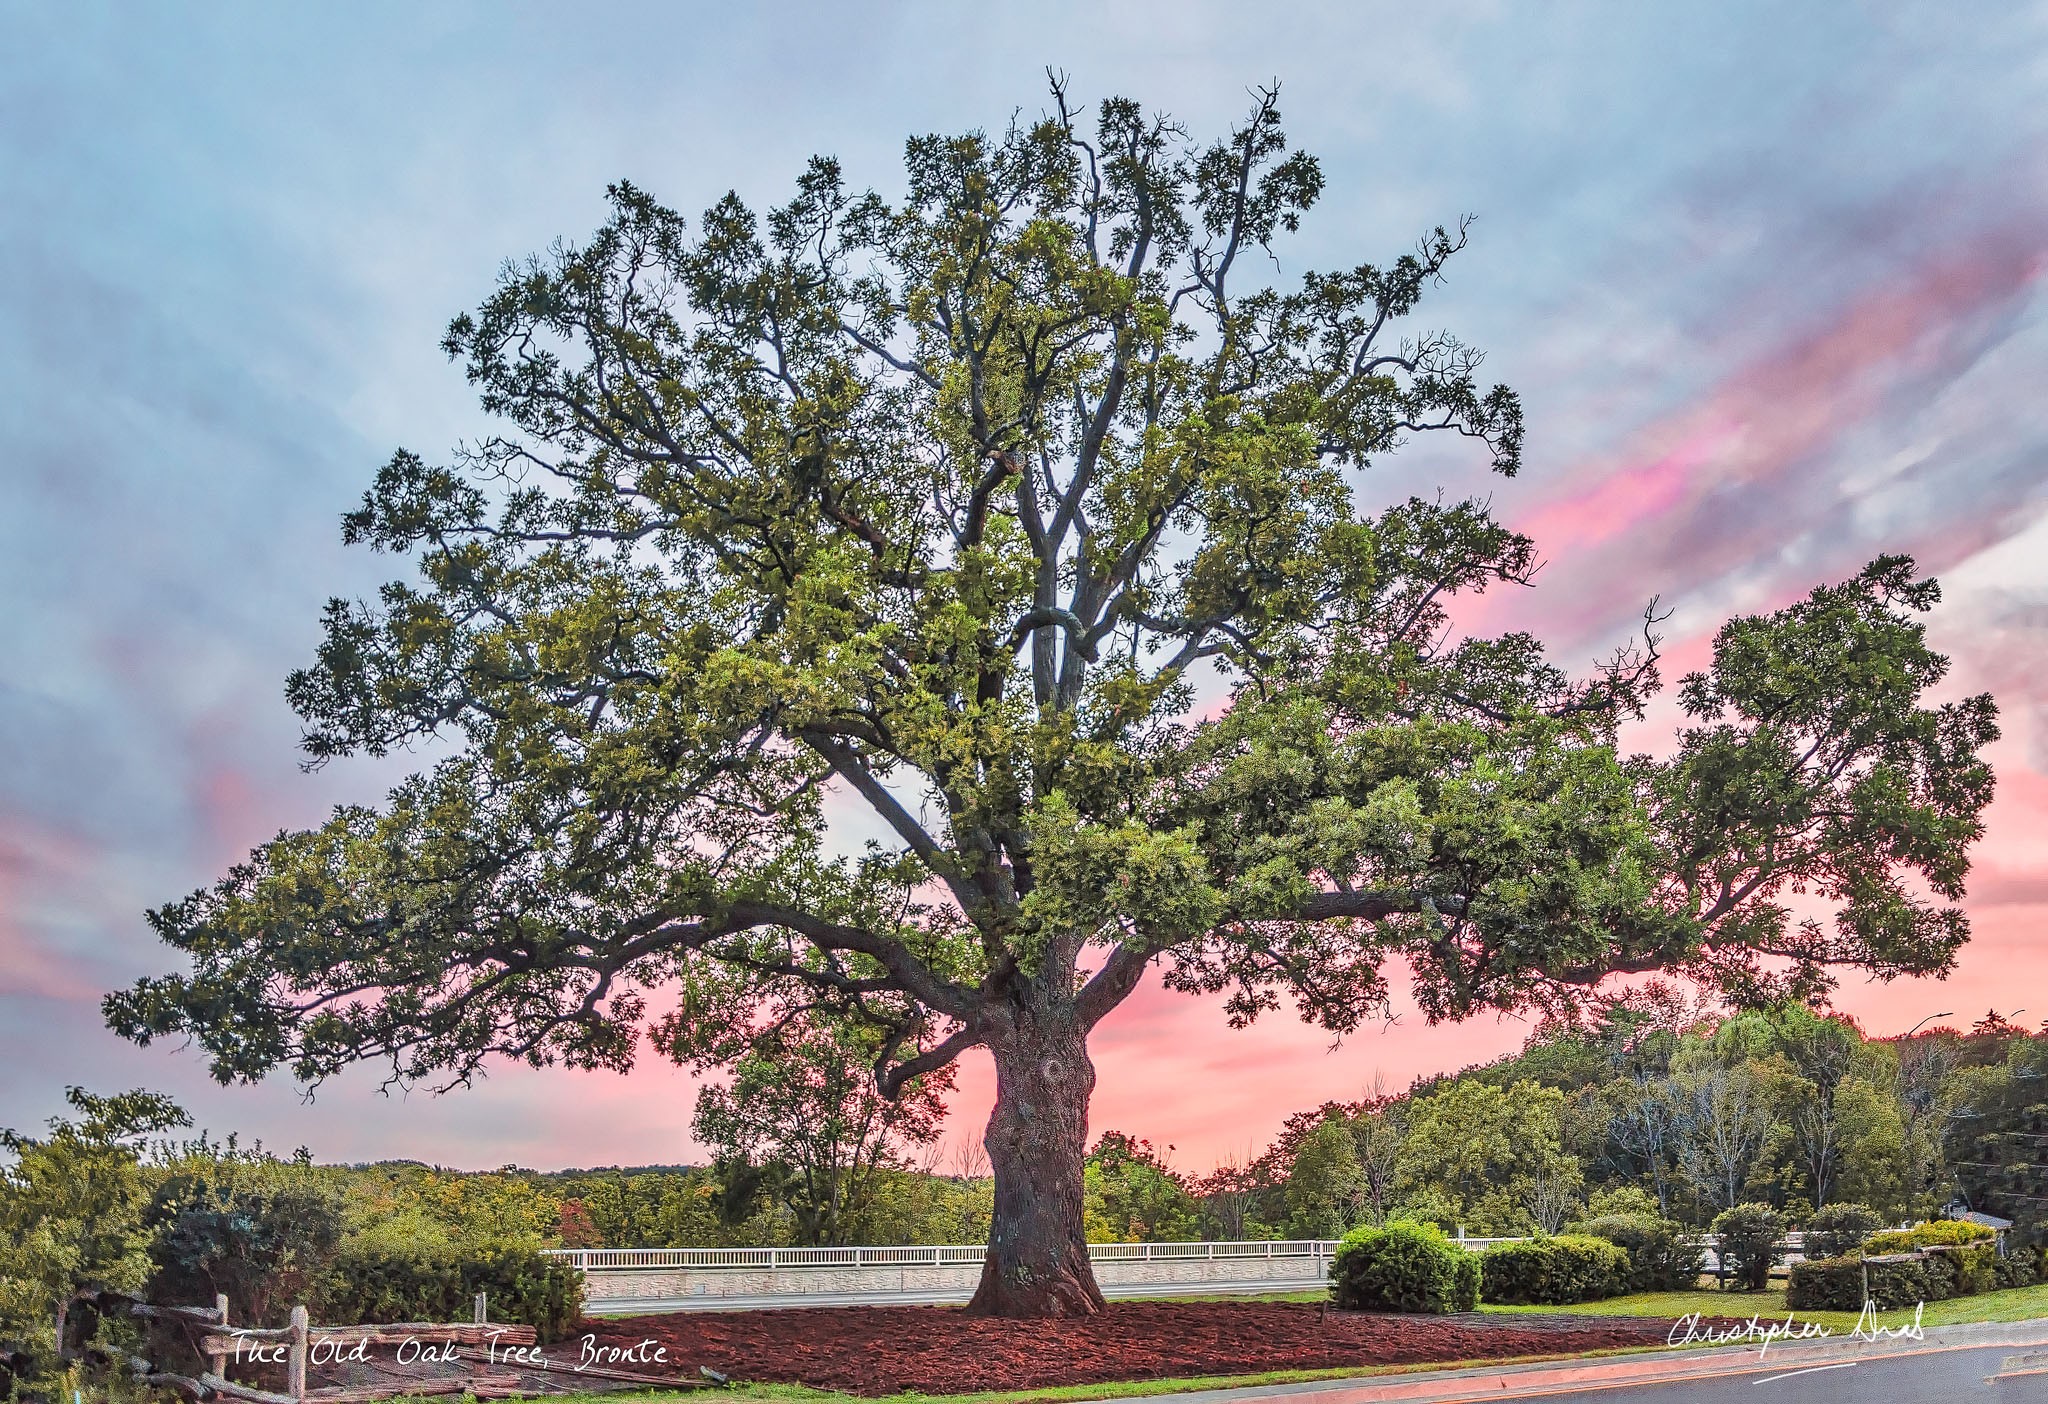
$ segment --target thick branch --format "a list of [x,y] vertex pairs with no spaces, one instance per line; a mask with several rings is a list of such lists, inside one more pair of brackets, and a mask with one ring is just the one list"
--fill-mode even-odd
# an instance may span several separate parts
[[970,1025],[962,1028],[929,1050],[901,1063],[876,1069],[877,1085],[884,1097],[893,1101],[898,1097],[906,1084],[918,1077],[945,1067],[970,1048],[977,1046],[982,1042],[982,1034]]
[[1090,1029],[1133,992],[1154,954],[1142,946],[1124,942],[1116,947],[1102,966],[1083,986],[1076,997],[1076,1005],[1083,1029]]

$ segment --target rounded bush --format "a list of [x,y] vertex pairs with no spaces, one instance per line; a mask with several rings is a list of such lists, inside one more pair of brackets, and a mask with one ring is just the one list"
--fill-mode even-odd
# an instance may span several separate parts
[[1428,1313],[1470,1310],[1476,1305],[1480,1278],[1477,1263],[1434,1226],[1394,1220],[1382,1228],[1364,1227],[1349,1232],[1341,1241],[1330,1270],[1330,1287],[1333,1303],[1344,1309]]
[[1611,1213],[1574,1225],[1571,1232],[1601,1238],[1623,1249],[1628,1256],[1625,1290],[1629,1292],[1678,1291],[1694,1289],[1705,1258],[1702,1248],[1688,1239],[1681,1224],[1649,1214]]
[[1853,1256],[1866,1240],[1881,1228],[1883,1222],[1873,1210],[1859,1203],[1839,1203],[1825,1206],[1811,1215],[1805,1227],[1803,1255],[1810,1259],[1826,1259]]
[[1785,1233],[1784,1219],[1766,1203],[1745,1203],[1722,1212],[1712,1223],[1712,1231],[1717,1237],[1723,1269],[1748,1290],[1762,1290],[1768,1285],[1770,1269],[1779,1259],[1778,1243]]
[[210,1304],[216,1292],[228,1296],[231,1320],[243,1325],[276,1326],[284,1324],[291,1306],[305,1299],[339,1249],[344,1228],[341,1198],[293,1163],[191,1157],[156,1188],[145,1222],[152,1229],[150,1295],[159,1302]]
[[1482,1256],[1481,1295],[1489,1302],[1508,1304],[1567,1304],[1620,1295],[1627,1291],[1631,1264],[1626,1250],[1603,1238],[1574,1235],[1495,1245]]

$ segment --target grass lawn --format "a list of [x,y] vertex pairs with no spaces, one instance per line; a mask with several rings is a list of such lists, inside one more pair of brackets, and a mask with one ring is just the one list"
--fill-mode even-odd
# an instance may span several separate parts
[[[1648,1293],[1564,1306],[1521,1306],[1481,1305],[1482,1312],[1506,1314],[1572,1314],[1648,1316],[1675,1319],[1696,1312],[1706,1316],[1744,1319],[1752,1315],[1783,1320],[1788,1313],[1782,1288],[1761,1292],[1698,1291],[1675,1293]],[[2011,1322],[2048,1317],[2048,1284],[1945,1300],[1927,1304],[1921,1317],[1922,1325],[1933,1326],[1980,1322]],[[1856,1313],[1801,1311],[1795,1314],[1800,1322],[1811,1321],[1838,1333],[1850,1330],[1857,1321]],[[1877,1325],[1888,1327],[1911,1323],[1912,1311],[1878,1313]]]

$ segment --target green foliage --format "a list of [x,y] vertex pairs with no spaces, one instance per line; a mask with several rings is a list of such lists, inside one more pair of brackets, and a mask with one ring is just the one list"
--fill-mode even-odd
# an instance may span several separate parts
[[1572,1226],[1572,1233],[1603,1239],[1623,1249],[1628,1256],[1625,1292],[1683,1291],[1695,1289],[1704,1259],[1703,1249],[1689,1239],[1681,1224],[1644,1213],[1606,1213]]
[[1952,1246],[1992,1243],[1996,1237],[1996,1231],[1986,1226],[1959,1220],[1933,1220],[1907,1229],[1874,1233],[1863,1240],[1863,1251],[1868,1255],[1908,1252],[1935,1246]]
[[[1634,1184],[1624,1184],[1595,1190],[1588,1196],[1587,1211],[1587,1223],[1610,1218],[1645,1218],[1654,1220],[1659,1217],[1657,1202],[1651,1193]],[[1606,1236],[1589,1227],[1586,1231]]]
[[1560,1193],[1548,1209],[1556,1216],[1553,1228],[1567,1216],[1571,1194],[1584,1180],[1580,1165],[1562,1149],[1565,1098],[1562,1092],[1523,1081],[1506,1088],[1460,1077],[1411,1102],[1408,1111],[1409,1130],[1400,1151],[1394,1186],[1396,1199],[1411,1211],[1438,1205],[1469,1232],[1492,1236],[1525,1232],[1538,1222],[1534,1211],[1547,1188]]
[[[1947,970],[1969,929],[1959,901],[1994,776],[1978,752],[1997,736],[1996,709],[1987,695],[1924,709],[1919,698],[1947,674],[1949,660],[1925,647],[1925,626],[1912,617],[1939,601],[1938,586],[1916,577],[1909,559],[1883,556],[1850,581],[1819,588],[1788,610],[1731,621],[1717,633],[1712,668],[1682,680],[1678,700],[1698,725],[1682,733],[1679,753],[1655,782],[1670,839],[1671,873],[1692,892],[1728,892],[1709,872],[1729,853],[1770,852],[1772,875],[1731,905],[1727,930],[1748,935],[1708,955],[1725,987],[1748,1002],[1811,995],[1826,985],[1823,967],[1842,959],[1885,973]],[[1794,923],[1780,896],[1792,888],[1833,903],[1833,920]],[[1767,976],[1757,960],[1765,951],[1795,962],[1786,978]]]
[[581,1277],[571,1266],[543,1257],[534,1248],[512,1245],[462,1251],[439,1244],[350,1242],[332,1262],[318,1297],[317,1318],[335,1324],[469,1320],[476,1292],[487,1293],[487,1310],[492,1321],[534,1325],[544,1343],[564,1338],[581,1318]]
[[1344,1309],[1429,1313],[1473,1310],[1478,1300],[1480,1275],[1477,1262],[1432,1226],[1397,1220],[1380,1227],[1360,1227],[1343,1236],[1329,1271],[1332,1302]]
[[971,1179],[957,1179],[909,1170],[888,1170],[879,1177],[866,1217],[869,1226],[863,1241],[880,1245],[907,1244],[968,1244],[986,1241],[993,1213],[993,1178],[985,1175]]
[[701,1170],[686,1172],[615,1173],[580,1177],[571,1187],[590,1219],[602,1247],[695,1247],[738,1246],[746,1241],[744,1224],[738,1237],[719,1217],[716,1201],[718,1187],[711,1175]]
[[243,1151],[232,1138],[224,1145],[203,1138],[184,1147],[157,1184],[145,1218],[152,1233],[150,1295],[159,1302],[210,1305],[217,1293],[227,1295],[232,1320],[245,1325],[283,1325],[292,1305],[305,1301],[339,1247],[344,1223],[341,1194],[316,1175],[306,1155],[285,1163],[256,1149]]
[[1483,1278],[1483,1265],[1480,1254],[1459,1250],[1457,1254],[1452,1302],[1454,1311],[1465,1312],[1475,1310],[1480,1302]]
[[2017,1247],[2008,1251],[2006,1255],[1995,1260],[1993,1271],[1996,1286],[2000,1289],[2022,1288],[2034,1285],[2041,1280],[2042,1256],[2038,1250]]
[[1973,1295],[1992,1290],[1997,1286],[1997,1256],[1995,1247],[1987,1242],[1949,1247],[1937,1247],[1929,1249],[1930,1255],[1947,1264],[1953,1276],[1952,1296]]
[[1089,1241],[1118,1242],[1189,1241],[1198,1235],[1201,1208],[1186,1183],[1145,1140],[1107,1130],[1088,1154],[1084,1175],[1084,1220],[1089,1229]]
[[1991,1291],[2024,1273],[2001,1269],[1994,1245],[1981,1239],[1962,1240],[1932,1224],[1919,1227],[1935,1231],[1916,1239],[1913,1232],[1877,1235],[1868,1242],[1862,1255],[1817,1260],[1793,1265],[1787,1305],[1834,1309],[1860,1310],[1863,1275],[1868,1274],[1870,1296],[1882,1309]]
[[1836,1203],[1821,1208],[1809,1217],[1804,1227],[1803,1251],[1806,1257],[1818,1259],[1855,1256],[1865,1241],[1880,1229],[1883,1220],[1867,1206],[1856,1203]]
[[556,1188],[535,1175],[509,1167],[487,1173],[460,1173],[401,1162],[374,1166],[344,1176],[345,1228],[351,1242],[397,1244],[416,1243],[455,1251],[510,1243],[536,1249],[551,1243],[560,1221],[562,1197]]
[[1953,1115],[1947,1120],[1946,1149],[1960,1191],[1971,1207],[2015,1220],[2018,1237],[2036,1243],[2048,1243],[2048,1037],[2004,1037],[1972,1040],[1989,1061],[1977,1066],[1966,1065],[1956,1074]]
[[1885,1262],[1868,1262],[1857,1256],[1805,1260],[1791,1265],[1785,1305],[1795,1310],[1860,1312],[1864,1308],[1866,1280],[1869,1299],[1880,1311],[1911,1307],[1923,1302],[1941,1299],[1942,1294],[1932,1291],[1925,1260],[1917,1257]]
[[1732,1207],[1716,1216],[1711,1227],[1717,1239],[1723,1270],[1731,1275],[1738,1284],[1749,1290],[1762,1290],[1768,1283],[1770,1269],[1783,1257],[1778,1245],[1786,1233],[1784,1218],[1767,1204],[1751,1202]]
[[1340,1236],[1361,1221],[1367,1201],[1366,1182],[1350,1129],[1341,1119],[1322,1120],[1300,1143],[1288,1172],[1285,1197],[1288,1214],[1286,1230],[1289,1237],[1322,1239]]
[[1481,1254],[1481,1292],[1486,1301],[1507,1304],[1567,1304],[1620,1295],[1628,1291],[1633,1268],[1627,1251],[1605,1238],[1568,1235],[1536,1238],[1524,1242],[1496,1244]]
[[883,1037],[863,1024],[795,1011],[763,1028],[741,1028],[690,1044],[700,1068],[730,1060],[730,1084],[702,1087],[693,1122],[694,1136],[728,1168],[730,1185],[749,1189],[727,1208],[728,1223],[749,1215],[754,1195],[770,1195],[793,1215],[800,1244],[827,1245],[861,1242],[873,1237],[877,1195],[886,1172],[907,1167],[913,1150],[932,1144],[942,1131],[945,1093],[954,1085],[951,1066],[906,1081],[893,1098],[882,1096],[871,1069],[883,1050]]
[[0,1166],[0,1339],[18,1340],[45,1369],[67,1342],[66,1320],[74,1293],[139,1289],[149,1276],[149,1229],[143,1217],[149,1189],[139,1153],[146,1137],[187,1123],[186,1114],[165,1096],[138,1090],[103,1098],[71,1086],[65,1098],[77,1116],[51,1118],[47,1135],[37,1139],[13,1130],[0,1131],[0,1146],[13,1156],[12,1164]]

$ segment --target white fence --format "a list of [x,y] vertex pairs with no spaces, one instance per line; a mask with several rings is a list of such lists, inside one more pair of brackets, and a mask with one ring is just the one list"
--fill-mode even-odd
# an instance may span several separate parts
[[[974,1245],[753,1248],[626,1248],[549,1250],[549,1255],[582,1271],[587,1306],[594,1314],[856,1303],[967,1301],[978,1282],[987,1249]],[[1310,1291],[1325,1283],[1337,1240],[1093,1243],[1088,1251],[1099,1287],[1110,1297]],[[1522,1239],[1466,1237],[1457,1241],[1471,1252]],[[1779,1245],[1788,1260],[1797,1261],[1803,1240],[1796,1233]],[[1708,1273],[1719,1269],[1713,1239],[1702,1238]]]
[[[955,1245],[746,1248],[545,1249],[545,1254],[585,1271],[676,1269],[695,1271],[967,1266],[980,1267],[986,1255],[986,1245]],[[1327,1261],[1337,1248],[1338,1240],[1243,1241],[1089,1244],[1090,1263],[1302,1258]],[[1497,1243],[1524,1241],[1516,1238],[1459,1238],[1460,1245],[1477,1252]]]
[[[897,1247],[576,1249],[552,1250],[550,1255],[583,1271],[586,1309],[599,1314],[834,1304],[966,1301],[979,1282],[986,1250],[982,1244]],[[1110,1297],[1310,1291],[1323,1285],[1338,1242],[1331,1240],[1091,1244],[1090,1259],[1098,1285]],[[1465,1246],[1479,1250],[1501,1239],[1465,1239]]]

